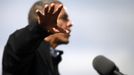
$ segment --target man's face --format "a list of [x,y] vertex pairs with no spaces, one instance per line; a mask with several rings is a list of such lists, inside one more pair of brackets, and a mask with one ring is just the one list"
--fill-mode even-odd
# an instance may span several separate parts
[[58,38],[61,39],[59,38],[64,39],[64,40],[59,41],[65,43],[69,41],[69,38],[71,30],[72,24],[69,18],[67,13],[66,12],[64,6],[60,13],[57,20],[57,25],[60,29],[61,27],[61,30],[59,30],[61,34],[62,33],[65,35],[60,35],[62,36]]
[[[60,13],[58,17],[57,22],[58,27],[62,28],[64,33],[69,34],[70,34],[71,30],[70,27],[71,29],[72,25],[71,21],[68,16],[67,12],[65,11],[64,6]],[[61,32],[62,32],[62,31],[61,30]]]
[[[69,38],[71,30],[72,24],[69,18],[68,19],[68,14],[66,12],[64,6],[59,13],[59,16],[58,14],[56,25],[51,25],[50,30],[50,31],[52,34],[46,38],[52,39],[50,41],[50,42],[54,41],[57,45],[60,44],[67,44],[69,42]],[[58,9],[61,4],[59,3],[55,4],[54,10],[55,8],[55,10]],[[52,22],[56,23],[55,22],[53,19],[56,19],[54,18],[53,17]]]

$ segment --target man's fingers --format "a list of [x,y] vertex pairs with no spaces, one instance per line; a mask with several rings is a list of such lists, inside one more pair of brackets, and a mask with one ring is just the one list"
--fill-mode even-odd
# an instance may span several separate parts
[[41,24],[42,15],[43,15],[37,8],[36,12],[38,16],[37,19],[38,17],[38,23]]
[[64,5],[60,4],[54,14],[57,18],[58,16],[61,11],[63,7],[63,6]]
[[55,5],[53,4],[55,3],[51,3],[49,9],[49,14],[53,14]]
[[49,7],[46,3],[44,11],[45,12],[45,16],[48,12]]
[[39,17],[41,17],[43,15],[37,8],[36,12]]

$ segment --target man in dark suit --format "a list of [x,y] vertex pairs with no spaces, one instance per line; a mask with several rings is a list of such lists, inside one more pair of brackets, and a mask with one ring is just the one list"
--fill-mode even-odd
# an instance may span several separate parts
[[2,75],[59,75],[58,66],[58,65],[61,60],[61,56],[63,52],[55,49],[58,45],[62,44],[66,44],[69,42],[69,38],[71,30],[70,29],[72,25],[69,18],[68,19],[68,15],[64,8],[63,4],[59,1],[55,0],[53,1],[37,1],[32,7],[29,13],[28,19],[29,25],[21,29],[17,30],[13,33],[10,36],[5,47],[3,55],[2,68]]

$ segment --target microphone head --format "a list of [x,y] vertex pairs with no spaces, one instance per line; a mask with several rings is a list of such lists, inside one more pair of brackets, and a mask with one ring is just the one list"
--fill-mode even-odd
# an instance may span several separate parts
[[107,58],[102,55],[98,55],[100,56],[96,56],[93,61],[93,66],[96,71],[101,75],[113,75],[113,71],[115,70],[119,70],[118,69],[114,63],[115,62],[113,62]]

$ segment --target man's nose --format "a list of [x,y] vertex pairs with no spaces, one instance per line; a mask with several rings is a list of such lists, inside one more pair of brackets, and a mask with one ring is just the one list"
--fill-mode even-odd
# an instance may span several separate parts
[[69,20],[67,24],[68,27],[72,27],[72,21]]

